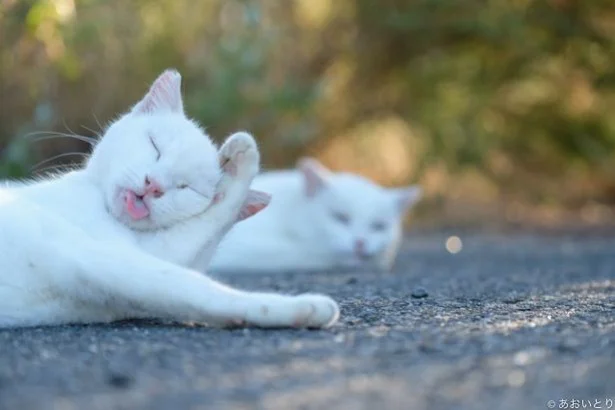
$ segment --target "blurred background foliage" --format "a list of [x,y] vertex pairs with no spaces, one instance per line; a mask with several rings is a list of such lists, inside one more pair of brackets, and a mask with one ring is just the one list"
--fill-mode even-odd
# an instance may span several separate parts
[[576,220],[595,224],[611,219],[615,196],[615,6],[614,0],[242,0],[131,0],[0,0],[0,175],[6,178],[30,175],[37,162],[65,154],[37,168],[41,170],[62,163],[80,162],[82,156],[70,152],[88,152],[88,144],[68,138],[39,139],[37,131],[52,131],[93,136],[140,97],[160,71],[173,66],[182,72],[187,112],[201,122],[218,142],[237,129],[249,129],[260,141],[265,169],[293,166],[299,155],[315,155],[333,169],[358,172],[388,186],[420,182],[427,193],[418,215],[425,221],[483,222],[490,218],[515,223],[531,220],[542,223]]

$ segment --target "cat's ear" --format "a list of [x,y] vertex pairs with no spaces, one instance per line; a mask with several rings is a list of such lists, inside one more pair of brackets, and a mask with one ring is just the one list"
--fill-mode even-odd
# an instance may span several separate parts
[[183,105],[181,91],[181,76],[178,71],[172,69],[168,69],[161,74],[154,82],[145,96],[133,108],[131,112],[135,114],[152,114],[166,112],[179,113],[183,113]]
[[325,187],[328,179],[331,173],[324,165],[314,158],[310,157],[302,157],[297,162],[297,168],[302,174],[304,178],[305,194],[308,197],[312,197]]
[[422,195],[422,190],[420,186],[416,185],[412,185],[407,187],[401,188],[397,188],[389,189],[392,193],[397,207],[400,213],[405,213],[421,199]]
[[271,199],[271,195],[264,192],[250,189],[247,196],[242,206],[238,216],[236,222],[238,222],[248,218],[256,214],[264,209],[269,204]]

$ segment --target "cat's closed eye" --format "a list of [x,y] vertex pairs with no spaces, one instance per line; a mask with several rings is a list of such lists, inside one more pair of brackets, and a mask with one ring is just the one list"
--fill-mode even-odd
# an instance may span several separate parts
[[332,214],[333,218],[339,222],[343,224],[348,224],[350,221],[350,217],[346,214],[342,212],[333,211]]
[[385,222],[381,221],[375,221],[371,223],[371,229],[374,231],[380,232],[385,230],[387,228],[387,224]]
[[161,156],[161,153],[152,136],[150,135],[148,136],[151,143],[157,154],[157,156],[156,160],[159,160]]
[[177,185],[177,188],[180,189],[185,189],[189,187],[189,185],[185,183],[184,183]]

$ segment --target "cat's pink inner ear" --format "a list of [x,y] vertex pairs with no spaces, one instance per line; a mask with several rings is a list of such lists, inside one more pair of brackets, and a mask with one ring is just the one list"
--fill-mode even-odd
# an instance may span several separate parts
[[303,174],[305,185],[305,195],[308,197],[313,197],[322,189],[326,186],[327,180],[330,174],[330,171],[316,159],[311,157],[305,157],[297,160],[297,169]]
[[156,79],[143,99],[136,104],[132,111],[133,113],[144,114],[148,114],[160,112],[165,112],[183,113],[183,105],[181,93],[181,75],[176,70],[170,69],[165,71]]
[[399,211],[403,213],[410,209],[413,206],[421,199],[422,195],[422,190],[420,186],[416,185],[412,185],[404,188],[393,189],[393,192]]
[[253,216],[267,207],[271,199],[271,195],[267,193],[260,191],[254,190],[250,190],[242,206],[237,218],[237,222],[241,221],[250,217]]

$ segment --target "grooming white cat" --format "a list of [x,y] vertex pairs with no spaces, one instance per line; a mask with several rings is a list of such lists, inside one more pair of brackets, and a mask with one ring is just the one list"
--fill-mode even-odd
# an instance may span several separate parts
[[255,178],[253,188],[272,193],[272,200],[268,207],[257,215],[236,225],[222,241],[210,264],[210,271],[267,272],[294,270],[314,270],[345,266],[372,265],[386,270],[392,267],[402,236],[403,217],[407,210],[420,199],[421,189],[417,186],[393,189],[384,188],[361,176],[349,173],[333,173],[313,158],[303,158],[298,163],[297,169],[265,172]]
[[248,189],[259,168],[259,153],[253,138],[247,133],[237,133],[228,138],[219,151],[199,127],[184,115],[180,88],[181,78],[177,72],[168,69],[154,83],[143,99],[129,112],[110,125],[83,168],[51,179],[21,183],[9,183],[0,189],[0,327],[12,327],[110,321],[129,318],[160,318],[180,321],[203,322],[217,325],[244,324],[266,327],[304,326],[309,327],[326,327],[338,320],[338,305],[327,296],[315,294],[289,295],[240,291],[223,285],[194,270],[194,266],[205,267],[220,240],[236,221],[246,218],[264,208],[269,200],[268,194]]

